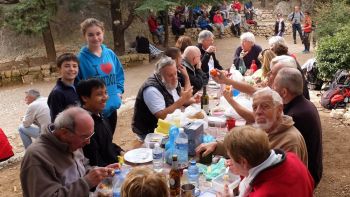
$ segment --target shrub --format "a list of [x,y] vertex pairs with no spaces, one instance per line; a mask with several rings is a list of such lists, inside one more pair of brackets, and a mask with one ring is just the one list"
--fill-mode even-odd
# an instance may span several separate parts
[[340,30],[333,36],[328,36],[322,37],[319,41],[316,53],[316,57],[318,64],[317,64],[319,72],[321,77],[325,79],[332,79],[333,76],[338,69],[345,69],[350,70],[350,33],[349,35],[350,29],[350,23]]

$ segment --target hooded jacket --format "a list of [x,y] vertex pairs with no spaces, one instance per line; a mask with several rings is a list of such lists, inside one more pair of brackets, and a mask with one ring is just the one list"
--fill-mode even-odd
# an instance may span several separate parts
[[91,78],[99,78],[104,81],[107,88],[109,98],[107,101],[106,106],[102,113],[107,118],[119,108],[121,104],[121,98],[117,95],[124,93],[124,73],[123,68],[118,58],[115,53],[104,45],[101,45],[102,49],[101,58],[95,55],[85,46],[81,49],[78,55],[79,61],[79,69],[78,80],[85,80]]

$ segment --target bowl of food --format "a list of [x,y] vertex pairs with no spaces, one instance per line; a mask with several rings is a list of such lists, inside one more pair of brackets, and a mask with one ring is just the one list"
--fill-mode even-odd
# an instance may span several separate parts
[[94,196],[99,197],[112,197],[113,195],[113,190],[112,192],[113,186],[113,182],[111,177],[109,177],[104,179],[98,184],[98,187],[97,185],[95,193],[96,195]]
[[240,181],[240,177],[237,175],[233,174],[229,172],[227,173],[225,173],[221,174],[212,180],[212,187],[215,191],[220,192],[224,192],[224,187],[226,184],[231,192],[233,190],[239,185]]

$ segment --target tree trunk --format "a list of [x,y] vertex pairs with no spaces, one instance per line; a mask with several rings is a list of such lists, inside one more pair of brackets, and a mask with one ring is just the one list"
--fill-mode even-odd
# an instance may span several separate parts
[[51,24],[47,23],[47,28],[44,28],[42,32],[43,39],[44,43],[46,49],[47,57],[50,61],[56,61],[56,53],[55,46],[51,31],[50,25]]
[[164,35],[165,33],[164,42],[164,47],[167,48],[169,44],[168,41],[169,43],[169,14],[168,9],[169,8],[165,9],[165,13],[164,26]]
[[111,7],[110,7],[112,23],[112,27],[114,46],[114,50],[117,54],[118,55],[124,55],[125,51],[124,28],[123,30],[121,7],[121,0],[111,0]]

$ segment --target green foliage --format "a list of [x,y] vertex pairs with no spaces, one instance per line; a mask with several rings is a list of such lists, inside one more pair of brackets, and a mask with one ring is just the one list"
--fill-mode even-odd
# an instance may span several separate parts
[[41,33],[43,29],[47,28],[47,25],[51,18],[56,14],[57,4],[56,0],[26,0],[19,3],[12,9],[6,13],[5,21],[7,25],[11,26],[16,31],[20,33],[28,34],[32,34]]
[[349,35],[350,29],[350,23],[344,27],[337,33],[333,36],[328,36],[324,37],[319,40],[318,47],[316,52],[317,64],[320,76],[326,79],[331,79],[336,71],[339,69],[346,69],[350,70],[350,33]]
[[88,0],[72,0],[74,1],[69,1],[68,7],[69,11],[74,12],[72,11],[77,11],[81,10],[83,6],[87,4],[90,1]]
[[345,1],[332,1],[334,2],[324,3],[319,3],[316,7],[315,12],[316,10],[316,16],[315,18],[317,22],[317,26],[316,33],[318,38],[321,38],[325,36],[331,36],[338,32],[341,28],[348,24],[350,24],[350,8],[349,4]]

